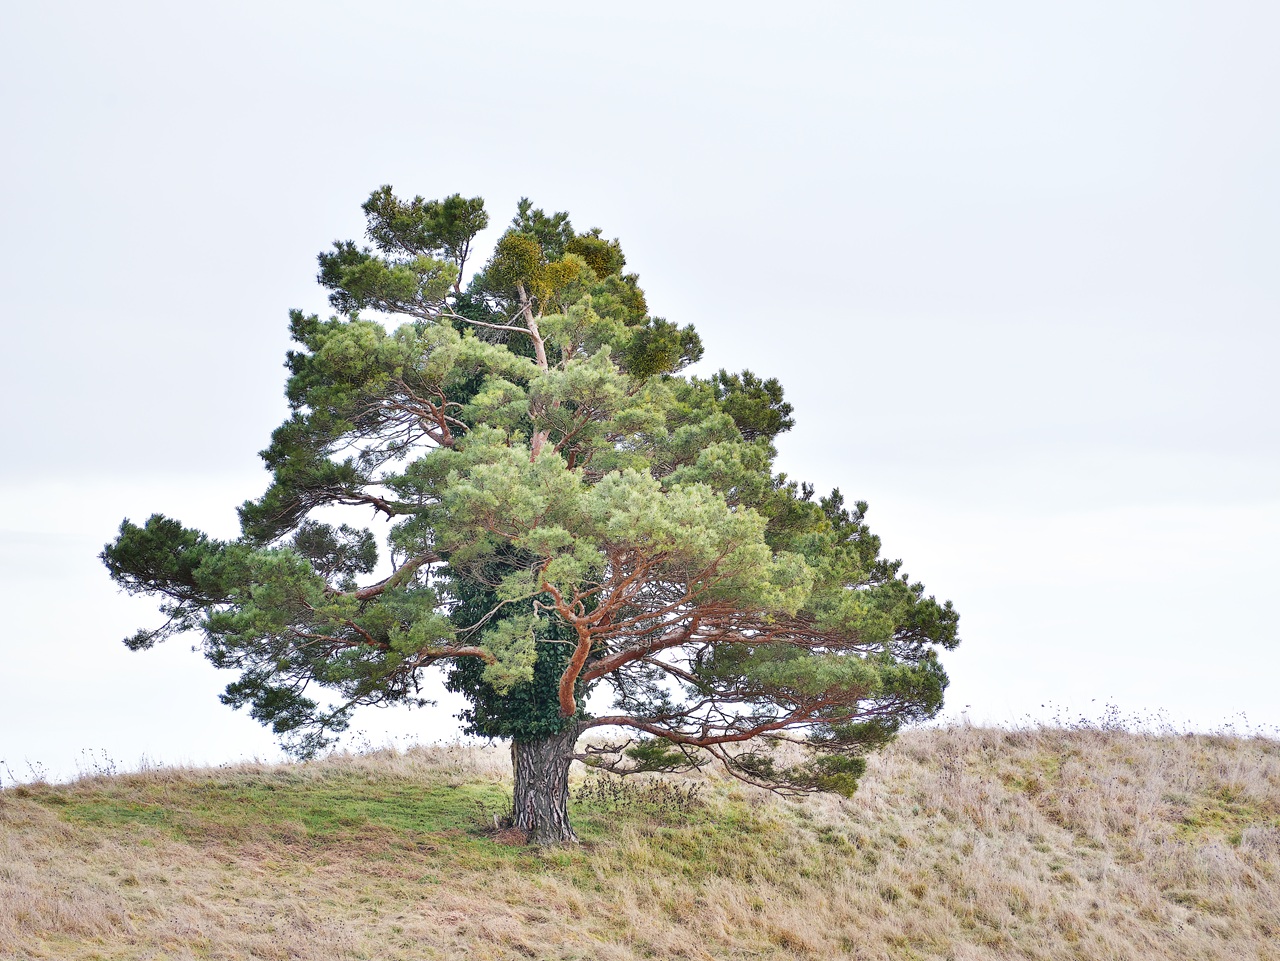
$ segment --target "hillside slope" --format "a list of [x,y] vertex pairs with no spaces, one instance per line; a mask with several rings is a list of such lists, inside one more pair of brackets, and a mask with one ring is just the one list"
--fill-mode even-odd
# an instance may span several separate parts
[[508,788],[505,752],[459,747],[342,756],[304,765],[162,770],[0,790],[0,957],[79,959],[634,959],[638,958],[1275,959],[1280,956],[1280,746],[1269,740],[1193,736],[1156,737],[1092,730],[1004,731],[968,727],[912,732],[875,759],[856,798],[786,801],[713,777],[673,782],[692,789],[600,784],[583,778],[572,808],[583,846],[542,851],[515,845],[491,830]]

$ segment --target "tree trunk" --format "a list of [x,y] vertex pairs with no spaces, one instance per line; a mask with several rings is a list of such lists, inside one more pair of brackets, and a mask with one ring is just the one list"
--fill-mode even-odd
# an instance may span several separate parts
[[514,774],[514,827],[526,832],[529,842],[539,844],[576,843],[578,839],[569,823],[567,806],[568,796],[568,775],[572,754],[579,734],[578,725],[574,724],[561,733],[528,740],[512,740],[512,755]]

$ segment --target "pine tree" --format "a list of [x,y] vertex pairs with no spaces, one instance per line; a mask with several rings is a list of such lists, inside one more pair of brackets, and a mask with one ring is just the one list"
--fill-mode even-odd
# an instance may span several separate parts
[[[371,247],[343,241],[319,256],[319,278],[338,314],[326,319],[293,311],[286,394],[292,411],[262,455],[274,479],[263,496],[240,507],[241,537],[222,542],[158,514],[139,526],[126,520],[101,557],[124,590],[157,596],[166,623],[125,641],[140,650],[181,631],[199,632],[209,660],[238,674],[221,699],[271,726],[290,750],[304,757],[326,748],[360,705],[417,703],[422,672],[437,667],[470,705],[460,718],[469,733],[512,740],[516,825],[538,843],[574,840],[567,811],[569,765],[576,756],[618,772],[678,770],[716,760],[743,780],[785,792],[854,791],[866,752],[888,741],[903,724],[935,716],[947,682],[936,651],[956,646],[958,615],[883,559],[860,502],[849,509],[838,491],[824,498],[774,470],[774,438],[794,423],[778,381],[722,371],[706,380],[680,373],[704,353],[696,331],[653,316],[618,243],[524,202],[486,264],[463,285],[473,241],[488,221],[481,198],[402,201],[384,186],[364,204]],[[331,523],[338,508],[387,521],[384,557],[371,529]],[[594,728],[607,736],[578,751],[579,737]],[[336,693],[333,704],[315,700],[317,688]]]

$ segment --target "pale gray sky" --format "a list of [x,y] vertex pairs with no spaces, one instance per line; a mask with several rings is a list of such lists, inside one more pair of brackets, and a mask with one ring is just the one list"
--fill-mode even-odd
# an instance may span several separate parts
[[[1105,704],[1210,728],[1244,711],[1252,724],[1280,725],[1280,630],[1273,610],[1280,571],[1280,391],[1275,374],[1280,308],[1280,7],[1270,3],[1070,2],[1066,3],[416,3],[24,4],[9,13],[0,41],[2,376],[0,587],[8,622],[0,640],[0,757],[22,776],[28,761],[70,774],[84,748],[132,765],[140,759],[215,761],[274,750],[268,734],[215,700],[225,681],[182,643],[131,655],[118,639],[153,618],[149,603],[119,597],[94,556],[122,520],[159,510],[224,535],[234,533],[234,506],[266,484],[255,455],[281,418],[287,309],[325,310],[313,256],[335,239],[360,236],[362,199],[383,182],[404,193],[484,195],[497,227],[522,195],[620,238],[657,314],[700,328],[710,367],[748,368],[783,380],[799,423],[781,442],[780,469],[867,501],[888,553],[963,614],[947,710],[1001,723]],[[369,736],[447,737],[456,728],[445,706],[435,712],[361,717]]]

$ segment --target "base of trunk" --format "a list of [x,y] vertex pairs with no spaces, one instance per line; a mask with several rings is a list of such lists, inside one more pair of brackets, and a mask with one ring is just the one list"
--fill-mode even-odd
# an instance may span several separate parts
[[569,795],[568,774],[578,735],[577,725],[572,725],[563,732],[537,739],[513,741],[511,749],[514,773],[514,790],[513,827],[525,832],[530,843],[541,844],[575,843],[579,840],[569,824],[567,804]]

